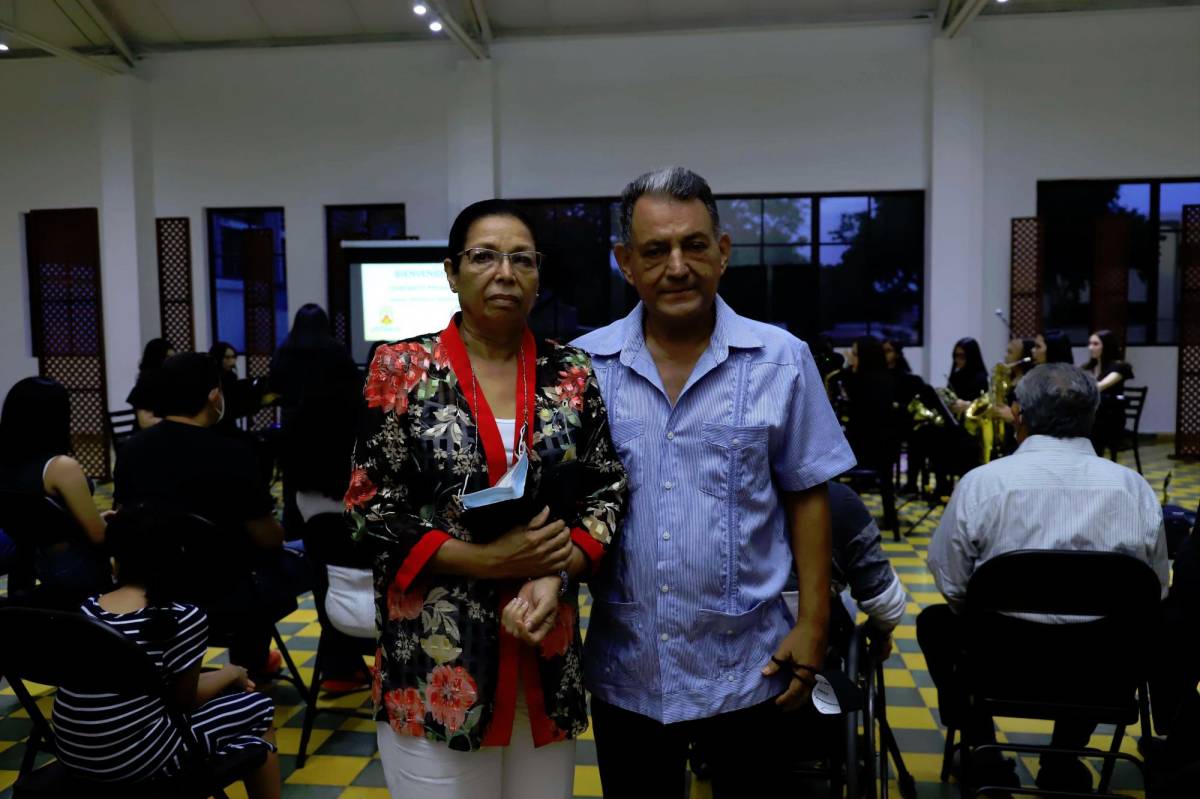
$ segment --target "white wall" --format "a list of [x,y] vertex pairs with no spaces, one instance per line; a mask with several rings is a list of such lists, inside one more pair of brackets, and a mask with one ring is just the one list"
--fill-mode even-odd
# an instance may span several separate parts
[[39,60],[9,63],[0,67],[0,108],[5,109],[0,129],[0,385],[5,389],[18,379],[37,373],[37,361],[31,357],[27,271],[24,250],[24,225],[21,214],[30,210],[100,206],[99,75],[61,61]]
[[[1036,215],[1036,186],[1038,179],[1198,176],[1200,167],[1200,8],[1125,13],[1040,15],[1036,17],[980,18],[973,29],[984,84],[984,225],[982,265],[985,316],[994,307],[1009,308],[1010,218]],[[1151,386],[1141,429],[1152,432],[1174,431],[1175,359],[1157,347],[1153,352],[1131,347],[1128,358],[1137,370],[1137,383]],[[1007,334],[999,323],[989,323],[984,329],[984,354],[1001,354]]]
[[922,24],[743,32],[519,41],[496,46],[500,189],[506,197],[614,196],[632,177],[659,166],[681,163],[704,175],[719,193],[923,188],[927,179],[927,127],[931,28]]
[[[114,250],[137,260],[137,309],[123,316],[106,307],[109,325],[136,326],[140,341],[158,334],[151,229],[139,223],[153,215],[191,218],[198,346],[210,343],[205,208],[265,205],[285,207],[290,308],[325,299],[323,205],[404,201],[411,233],[441,237],[458,206],[489,191],[512,197],[611,196],[636,174],[659,165],[683,162],[707,176],[718,193],[926,189],[930,200],[926,346],[909,355],[915,369],[939,382],[950,344],[961,335],[980,335],[989,362],[999,358],[1006,335],[991,309],[1008,307],[1009,219],[1034,213],[1038,178],[1200,175],[1200,8],[1134,12],[978,18],[964,41],[936,42],[924,23],[636,36],[513,40],[494,45],[492,65],[463,64],[462,52],[449,42],[156,55],[139,63],[136,88],[128,91],[130,124],[117,140],[134,143],[133,175],[115,195],[101,190],[121,159],[102,151],[102,122],[112,123],[112,81],[75,64],[46,59],[0,64],[0,107],[16,110],[0,129],[0,340],[23,345],[0,348],[0,384],[30,373],[19,212],[33,208],[94,206],[131,213],[126,188],[134,186],[133,216],[140,226]],[[1172,351],[1133,351],[1129,355],[1141,382],[1153,386],[1144,430],[1174,428]]]

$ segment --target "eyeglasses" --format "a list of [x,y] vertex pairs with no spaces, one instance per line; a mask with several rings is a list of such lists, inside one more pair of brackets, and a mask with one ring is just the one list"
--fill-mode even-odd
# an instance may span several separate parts
[[502,260],[507,259],[513,270],[526,273],[537,271],[540,267],[544,259],[544,254],[536,251],[521,251],[510,253],[505,253],[485,248],[471,248],[459,253],[457,257],[462,258],[465,254],[468,263],[472,268],[482,271],[488,271],[498,266]]

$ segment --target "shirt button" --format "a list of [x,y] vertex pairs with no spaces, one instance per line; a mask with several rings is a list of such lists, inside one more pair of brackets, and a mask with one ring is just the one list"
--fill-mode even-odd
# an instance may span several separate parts
[[665,490],[669,491],[673,488],[673,484],[671,481],[668,481],[664,482],[663,486]]
[[735,678],[733,675],[729,675],[727,679],[729,680],[727,681],[731,683],[735,682]]
[[672,432],[674,431],[669,431],[666,435],[667,439],[669,440],[673,440],[675,436],[676,435]]
[[671,536],[670,532],[664,531],[662,535],[662,539],[665,540],[670,540]]
[[662,633],[660,637],[661,641],[666,642],[669,640],[669,635],[666,633]]
[[668,585],[664,584],[661,588],[662,593],[668,593],[670,589]]
[[731,444],[736,447],[740,445],[740,440],[737,438],[733,438]]

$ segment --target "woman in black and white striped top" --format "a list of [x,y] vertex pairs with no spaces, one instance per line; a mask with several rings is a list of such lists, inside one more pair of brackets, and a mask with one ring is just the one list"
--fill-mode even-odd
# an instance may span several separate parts
[[[200,608],[170,601],[169,594],[185,567],[183,552],[171,531],[149,509],[124,509],[109,522],[108,539],[117,564],[118,589],[84,601],[81,611],[130,637],[152,658],[190,722],[195,736],[207,756],[216,757],[253,746],[268,749],[267,759],[245,782],[250,799],[277,799],[281,791],[278,761],[271,729],[274,708],[270,698],[256,692],[243,667],[228,665],[215,672],[200,672],[207,643],[207,618]],[[69,769],[93,779],[111,782],[140,781],[179,774],[183,764],[182,738],[171,723],[161,698],[153,694],[79,693],[62,687],[57,694],[52,715],[59,759]]]

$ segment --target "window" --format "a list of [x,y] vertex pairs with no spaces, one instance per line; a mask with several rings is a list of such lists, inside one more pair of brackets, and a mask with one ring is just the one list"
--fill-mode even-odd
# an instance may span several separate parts
[[[924,251],[924,194],[920,190],[853,195],[790,195],[724,196],[717,198],[721,223],[732,239],[731,261],[720,286],[721,295],[739,314],[780,325],[808,341],[825,334],[843,347],[862,334],[892,337],[912,346],[922,342]],[[547,252],[542,294],[533,317],[538,332],[565,339],[620,318],[635,304],[637,297],[620,273],[610,251],[619,231],[619,204],[614,197],[567,200],[518,200],[535,223],[540,248]]]
[[342,241],[361,240],[402,240],[407,238],[405,205],[401,203],[326,206],[326,265],[328,308],[334,337],[350,346],[351,340],[350,329],[350,278],[342,245]]
[[[213,341],[227,341],[240,352],[246,352],[245,311],[246,307],[245,282],[247,271],[256,267],[255,259],[268,258],[275,312],[274,340],[277,344],[285,339],[289,326],[286,291],[286,266],[284,213],[282,208],[250,208],[246,209],[208,209],[210,283]],[[269,249],[259,246],[269,237]]]
[[[1127,343],[1134,345],[1176,344],[1178,334],[1178,276],[1176,268],[1180,244],[1180,225],[1183,205],[1200,204],[1200,179],[1145,180],[1089,180],[1043,181],[1038,183],[1038,215],[1044,224],[1044,289],[1045,327],[1064,329],[1076,345],[1084,345],[1091,330],[1091,308],[1094,276],[1099,258],[1118,257],[1128,266],[1128,314]],[[1102,248],[1119,247],[1116,255]]]

